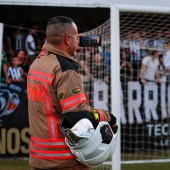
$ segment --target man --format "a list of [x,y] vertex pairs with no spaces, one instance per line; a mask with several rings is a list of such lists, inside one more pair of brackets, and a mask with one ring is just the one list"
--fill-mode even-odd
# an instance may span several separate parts
[[28,58],[31,64],[35,59],[36,57],[36,43],[34,37],[35,33],[36,35],[36,31],[33,27],[32,29],[30,29],[29,33],[26,37],[25,42],[25,47],[28,53]]
[[112,127],[116,124],[116,119],[114,116],[103,110],[95,110],[88,105],[87,99],[83,89],[82,84],[78,70],[78,64],[72,57],[75,51],[79,51],[82,49],[79,45],[79,37],[77,27],[73,20],[64,16],[58,16],[49,20],[46,30],[46,42],[43,46],[41,52],[31,66],[28,75],[27,81],[28,99],[29,119],[31,136],[30,151],[30,164],[33,170],[39,169],[68,170],[87,170],[90,168],[79,163],[72,154],[65,142],[64,135],[60,129],[60,125],[63,119],[72,127],[76,123],[83,118],[88,118],[96,128],[100,120],[101,121],[108,121]]
[[160,84],[161,82],[160,75],[158,69],[159,62],[158,58],[159,54],[159,50],[157,49],[151,49],[150,55],[143,58],[142,62],[141,71],[141,83],[145,84],[147,82],[155,82],[157,77],[157,80]]

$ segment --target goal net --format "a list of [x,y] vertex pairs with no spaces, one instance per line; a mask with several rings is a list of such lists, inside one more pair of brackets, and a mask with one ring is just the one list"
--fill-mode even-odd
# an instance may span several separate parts
[[[153,12],[120,12],[120,56],[113,56],[112,59],[120,57],[120,81],[121,87],[120,93],[121,141],[121,163],[132,163],[159,162],[170,161],[170,78],[170,14],[166,14]],[[89,95],[90,104],[95,108],[105,109],[110,111],[114,108],[111,107],[111,100],[113,96],[111,96],[111,54],[110,50],[112,45],[110,31],[110,19],[98,27],[90,31],[82,34],[87,35],[96,35],[98,34],[102,36],[102,43],[101,47],[97,47],[85,48],[83,52],[75,56],[82,66],[81,69],[81,75],[84,86]],[[141,75],[143,75],[146,83],[142,83],[141,79]],[[145,77],[147,73],[153,78]],[[142,69],[144,73],[142,74]]]
[[146,163],[149,160],[159,159],[160,161],[164,161],[170,158],[170,127],[169,123],[170,109],[170,102],[169,98],[170,86],[170,35],[169,22],[170,16],[169,14],[147,13],[140,13],[120,12],[120,71],[122,102],[121,109],[122,107],[121,116],[121,153],[123,161],[141,160]]
[[[80,68],[79,70],[82,81],[84,88],[88,95],[90,105],[94,108],[109,110],[111,111],[111,79],[111,69],[110,64],[111,66],[110,38],[110,19],[109,19],[101,25],[87,32],[82,33],[83,36],[97,35],[101,35],[101,42],[102,42],[101,46],[97,47],[85,47],[81,53],[77,53],[75,57],[76,59],[80,64]],[[102,165],[95,168],[91,168],[94,170],[98,170],[103,169],[107,170],[111,169],[111,163],[108,166],[106,161],[106,165]],[[107,161],[111,162],[111,160]]]

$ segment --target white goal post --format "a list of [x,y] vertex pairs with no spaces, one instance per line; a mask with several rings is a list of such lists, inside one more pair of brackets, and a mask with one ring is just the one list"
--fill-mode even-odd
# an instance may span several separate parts
[[120,126],[121,128],[120,119],[120,96],[120,71],[119,73],[120,67],[120,45],[119,26],[119,11],[117,7],[115,6],[111,6],[111,11],[110,9],[111,15],[110,21],[111,23],[111,58],[111,95],[112,99],[111,102],[112,114],[114,114],[115,115],[117,119],[118,131],[117,143],[116,146],[115,151],[112,158],[112,170],[120,170],[121,168],[120,155],[121,149],[120,136]]
[[118,130],[119,135],[119,139],[118,137],[116,152],[115,150],[112,161],[112,169],[115,170],[120,170],[121,168],[121,164],[131,164],[138,163],[159,162],[170,162],[170,159],[161,159],[139,160],[121,160],[121,141],[120,136],[121,138],[120,130],[121,132],[120,126],[121,128],[120,117],[120,102],[118,99],[120,95],[120,88],[119,90],[120,84],[120,78],[119,80],[120,74],[120,62],[119,58],[120,54],[120,12],[128,12],[135,13],[133,12],[147,13],[166,14],[170,14],[170,8],[166,7],[143,6],[122,5],[112,5],[111,8],[111,20],[110,18],[111,26],[111,69],[112,67],[111,75],[111,79],[112,99],[112,111],[116,116],[118,120],[119,132]]

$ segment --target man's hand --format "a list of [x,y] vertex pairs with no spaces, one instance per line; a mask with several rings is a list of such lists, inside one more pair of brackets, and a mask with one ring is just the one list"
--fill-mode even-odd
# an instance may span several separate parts
[[[76,51],[77,52],[81,52],[83,49],[83,47],[80,47],[78,44]],[[81,34],[79,34],[78,37],[79,37],[83,35]],[[78,38],[78,39],[79,39],[80,38]]]
[[117,133],[118,127],[116,124],[117,120],[116,122],[116,117],[112,114],[110,114],[111,119],[110,123],[109,123],[114,134]]
[[83,47],[78,46],[76,50],[76,52],[81,52],[83,48]]
[[141,80],[142,84],[145,84],[146,83],[146,79],[145,81],[142,77]]

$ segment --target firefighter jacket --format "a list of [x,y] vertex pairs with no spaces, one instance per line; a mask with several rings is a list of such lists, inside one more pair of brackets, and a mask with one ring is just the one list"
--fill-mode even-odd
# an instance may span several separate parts
[[32,167],[43,169],[58,168],[65,168],[77,166],[83,166],[75,158],[68,147],[65,143],[64,136],[60,129],[60,125],[63,118],[72,126],[78,121],[83,118],[88,118],[96,127],[99,119],[103,120],[110,121],[110,117],[109,114],[101,114],[100,118],[94,114],[94,109],[90,107],[87,103],[87,98],[85,94],[83,89],[82,84],[78,70],[79,66],[77,62],[70,56],[64,52],[59,50],[55,46],[45,43],[42,48],[42,51],[33,63],[30,68],[27,79],[28,108],[29,116],[30,131],[31,135],[30,148],[30,158],[29,162]]

